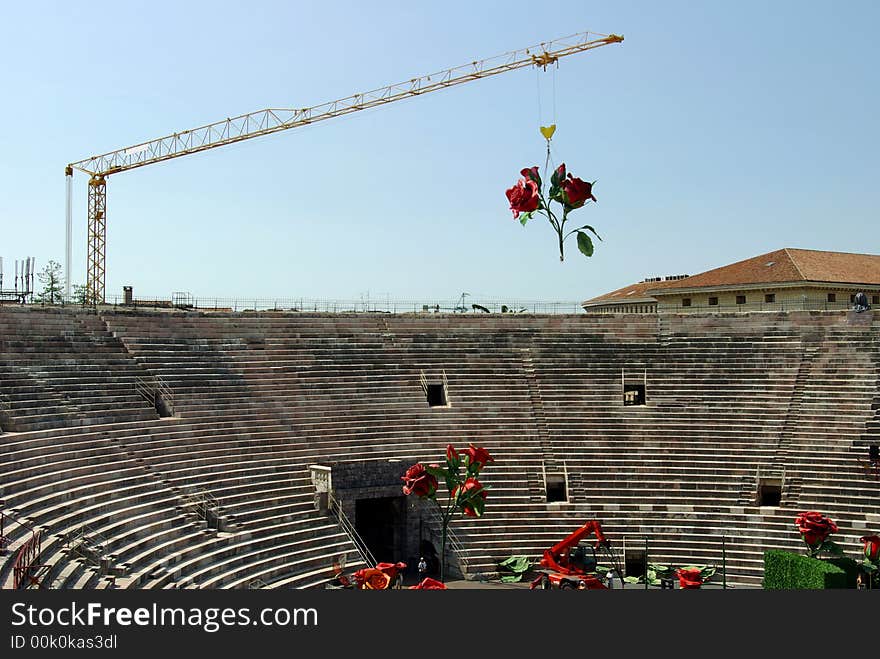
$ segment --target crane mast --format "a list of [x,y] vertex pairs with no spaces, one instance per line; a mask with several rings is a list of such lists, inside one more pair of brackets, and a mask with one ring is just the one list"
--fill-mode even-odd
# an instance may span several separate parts
[[71,202],[73,169],[89,174],[88,191],[88,238],[86,296],[90,304],[103,303],[105,298],[106,216],[107,179],[111,175],[179,157],[325,120],[528,66],[539,66],[545,69],[562,57],[623,41],[623,36],[583,32],[417,78],[307,108],[268,108],[226,119],[73,162],[66,166],[67,193],[66,294],[69,298],[72,223]]

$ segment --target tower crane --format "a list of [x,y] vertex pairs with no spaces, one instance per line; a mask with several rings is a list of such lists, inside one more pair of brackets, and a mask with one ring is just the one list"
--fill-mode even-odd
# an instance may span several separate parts
[[88,174],[88,236],[86,293],[89,304],[103,303],[105,298],[105,274],[107,207],[107,179],[112,175],[191,154],[325,120],[528,66],[539,66],[545,69],[563,57],[623,41],[622,35],[582,32],[395,84],[306,108],[268,108],[225,119],[70,163],[65,167],[66,187],[66,297],[70,296],[70,276],[72,232],[72,182],[74,169]]

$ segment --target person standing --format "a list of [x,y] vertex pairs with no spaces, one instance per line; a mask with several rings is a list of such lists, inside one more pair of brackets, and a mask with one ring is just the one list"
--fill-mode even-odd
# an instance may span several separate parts
[[614,580],[616,576],[616,572],[612,569],[607,572],[606,576],[607,588],[611,589],[615,588]]
[[427,571],[427,562],[423,556],[419,558],[418,566],[419,578],[420,582],[425,578]]

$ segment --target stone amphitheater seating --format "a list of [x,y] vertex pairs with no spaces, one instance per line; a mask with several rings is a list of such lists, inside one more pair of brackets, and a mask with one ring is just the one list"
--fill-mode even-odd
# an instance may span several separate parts
[[95,314],[21,310],[4,310],[0,315],[0,391],[3,397],[0,409],[0,428],[11,431],[37,430],[47,428],[91,425],[124,420],[154,420],[158,418],[155,408],[137,392],[136,381],[147,375],[130,356],[120,342],[107,331],[103,322]]
[[[99,315],[53,311],[0,311],[0,392],[7,402],[0,420],[0,477],[4,511],[46,531],[42,558],[52,567],[44,582],[60,588],[151,588],[319,587],[327,581],[331,558],[344,553],[351,568],[362,564],[356,548],[340,526],[314,509],[309,464],[387,459],[436,461],[448,443],[485,445],[496,458],[483,477],[493,487],[484,518],[453,523],[470,575],[495,573],[497,562],[514,553],[536,556],[589,519],[597,519],[618,548],[642,548],[647,538],[652,562],[720,564],[723,539],[730,583],[760,585],[764,549],[800,549],[792,519],[800,510],[817,509],[839,522],[839,540],[850,553],[858,551],[858,536],[880,530],[879,481],[867,477],[859,461],[880,433],[880,334],[871,314],[828,312],[626,316],[431,315],[152,312],[106,311]],[[135,379],[163,384],[173,417],[160,419],[134,388]],[[758,506],[758,474],[785,474],[780,506]],[[220,519],[211,525],[188,508],[192,493],[208,493],[220,505]],[[423,375],[434,382],[446,378],[449,406],[430,408],[420,384]],[[113,562],[109,573],[75,550],[78,529]],[[623,406],[622,382],[647,382],[647,405]],[[544,475],[567,476],[567,500],[547,503]],[[12,558],[29,532],[16,525],[0,577],[8,585]]]

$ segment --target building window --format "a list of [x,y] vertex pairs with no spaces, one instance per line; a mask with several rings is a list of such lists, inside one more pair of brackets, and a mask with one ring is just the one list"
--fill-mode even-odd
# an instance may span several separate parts
[[880,305],[880,295],[873,295],[872,298],[872,304],[876,305]]
[[708,304],[711,306],[717,306],[718,304],[718,298],[716,297],[709,297],[708,300]]
[[682,307],[690,307],[692,302],[691,298],[683,298],[682,301]]
[[736,304],[741,305],[746,303],[746,296],[744,295],[737,295],[736,298]]
[[850,303],[853,304],[855,303],[855,294],[851,294],[850,297]]
[[764,302],[767,303],[775,303],[775,294],[773,293],[769,293],[764,295]]
[[834,293],[828,293],[827,296],[827,302],[836,302],[836,294]]

